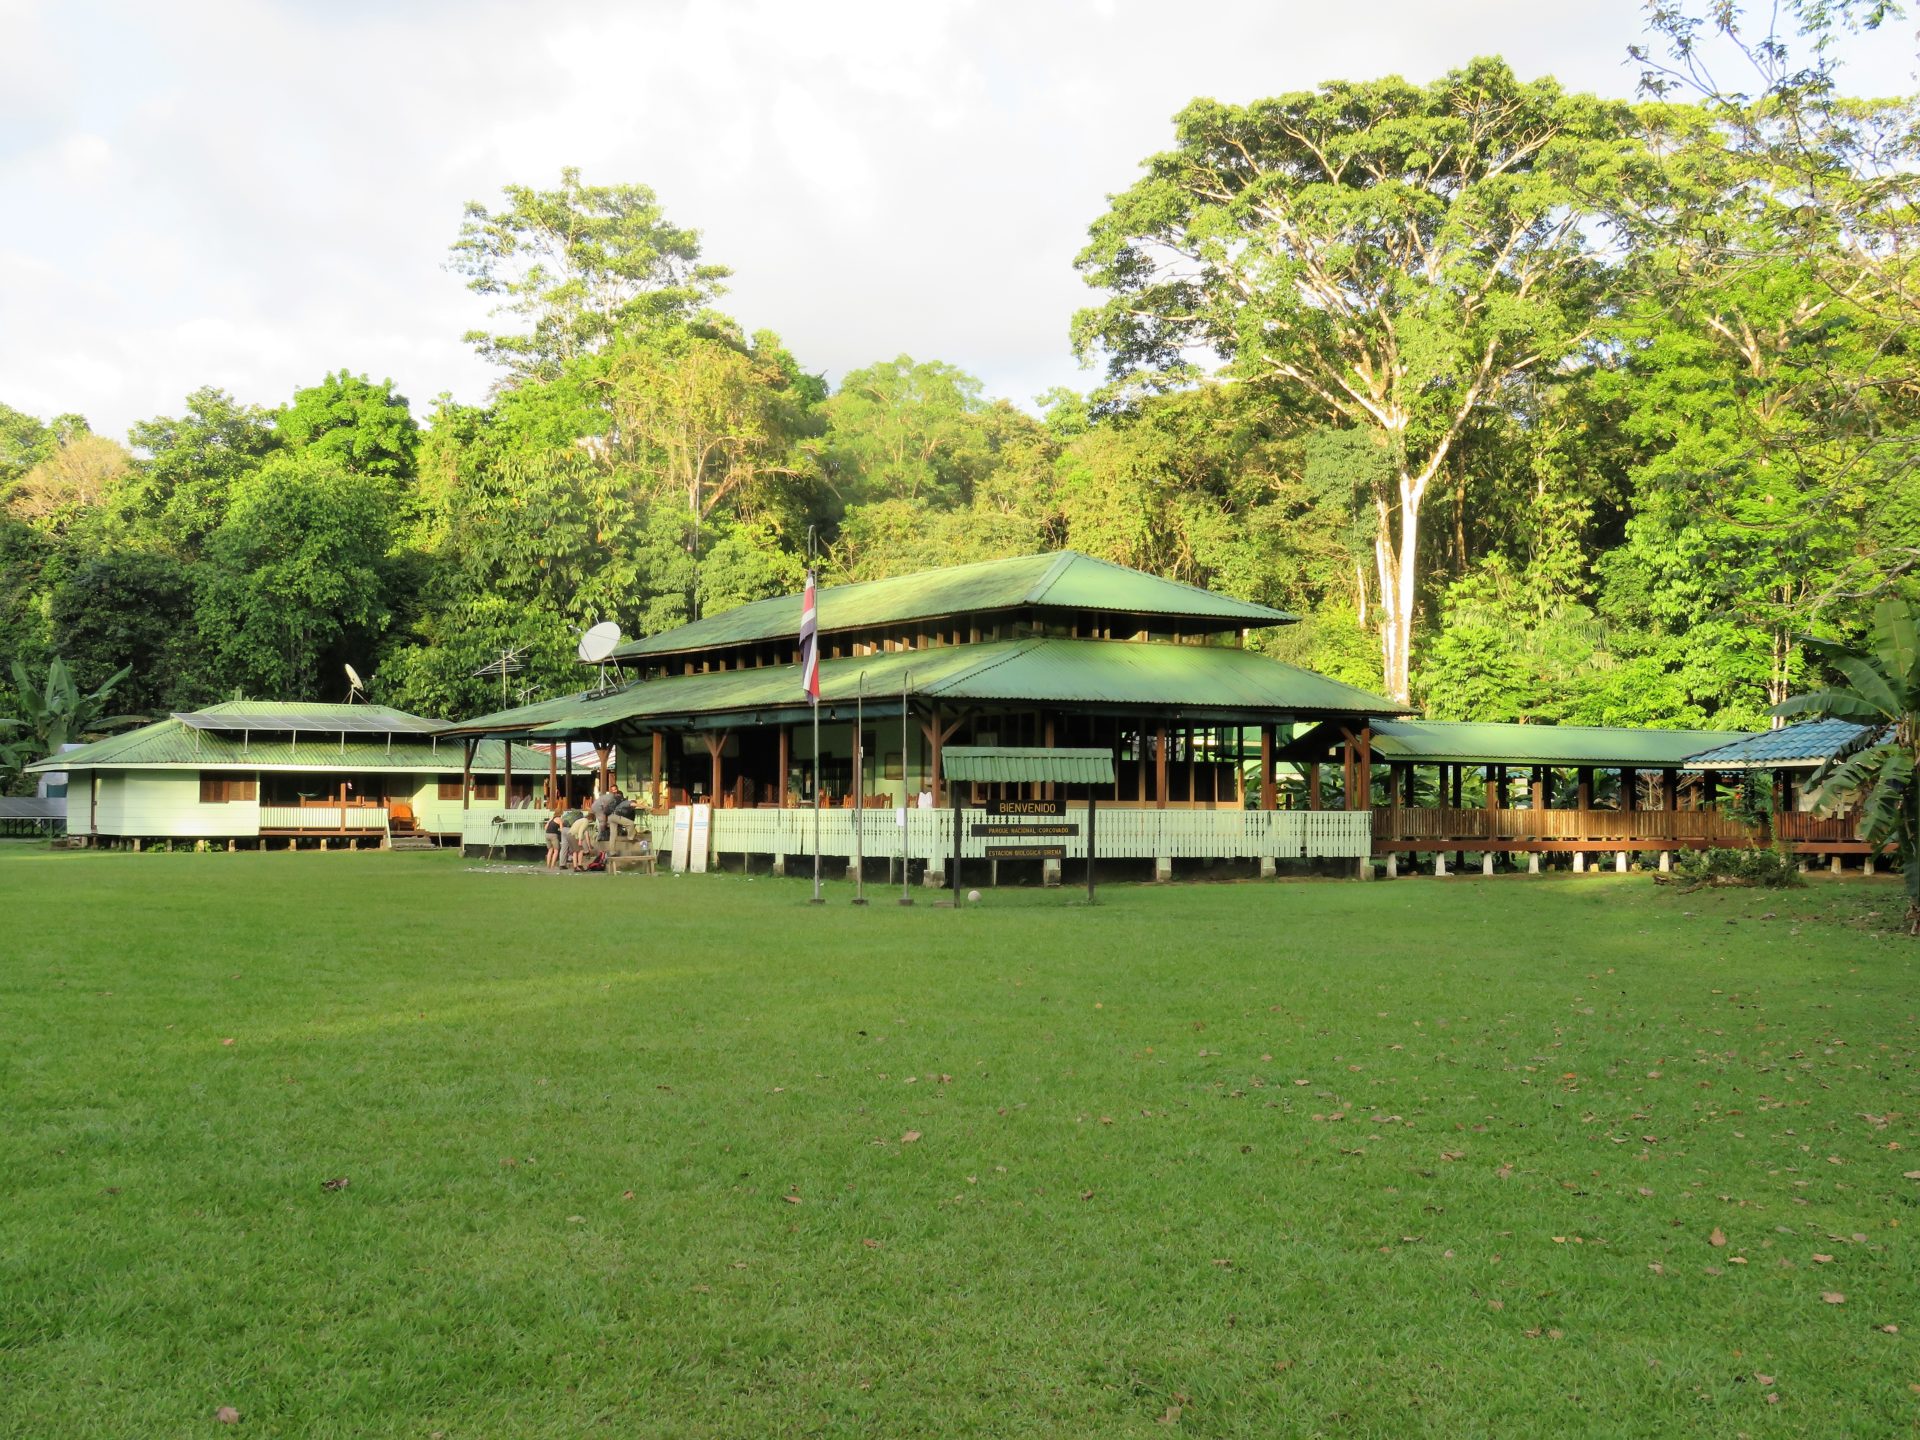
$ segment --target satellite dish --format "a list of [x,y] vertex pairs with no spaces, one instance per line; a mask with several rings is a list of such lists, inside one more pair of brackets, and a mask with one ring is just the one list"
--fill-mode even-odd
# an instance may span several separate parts
[[622,638],[619,626],[614,621],[605,621],[588,628],[580,640],[577,653],[580,660],[587,663],[602,663],[608,659]]
[[355,667],[348,663],[343,666],[349,685],[347,703],[352,704],[356,695],[364,698],[365,692],[365,686]]

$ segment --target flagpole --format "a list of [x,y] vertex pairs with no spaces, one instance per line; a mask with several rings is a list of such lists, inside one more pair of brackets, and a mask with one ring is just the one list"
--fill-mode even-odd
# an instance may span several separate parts
[[909,805],[913,803],[907,792],[909,741],[910,728],[909,724],[908,697],[910,685],[910,671],[903,673],[901,701],[902,745],[901,763],[902,803],[900,813],[902,893],[898,903],[902,906],[910,906],[914,903],[909,892],[908,875],[910,859],[909,828],[910,824]]
[[865,671],[858,674],[853,748],[854,774],[853,797],[855,812],[853,818],[854,838],[855,906],[865,906],[863,837],[864,827],[864,745],[863,712]]
[[803,681],[807,688],[812,711],[813,753],[813,889],[810,904],[823,904],[820,817],[821,804],[820,781],[820,723],[819,719],[817,605],[815,568],[817,556],[814,526],[809,526],[808,542],[807,601],[810,609],[803,616]]

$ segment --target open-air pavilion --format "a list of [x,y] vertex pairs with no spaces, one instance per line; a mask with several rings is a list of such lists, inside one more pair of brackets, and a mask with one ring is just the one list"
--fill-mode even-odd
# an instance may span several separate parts
[[[889,843],[940,877],[946,851],[933,818],[948,802],[940,756],[948,745],[1097,749],[1111,757],[1112,779],[1099,787],[1103,855],[1151,860],[1164,877],[1178,860],[1300,860],[1368,855],[1365,812],[1283,812],[1278,801],[1279,745],[1300,726],[1325,723],[1355,734],[1404,706],[1247,649],[1250,632],[1291,623],[1298,617],[1066,551],[963,566],[818,591],[820,693],[817,733],[799,678],[799,595],[757,602],[622,646],[614,656],[631,675],[618,685],[504,711],[447,727],[444,737],[593,742],[609,755],[624,789],[645,796],[656,814],[676,805],[713,805],[713,853],[784,858],[810,851],[816,760],[826,853],[850,858],[879,810],[891,831]],[[967,781],[966,804],[1029,796],[1083,807],[1092,792],[1086,785]]]
[[1634,854],[1655,854],[1662,869],[1679,850],[1786,843],[1803,855],[1865,853],[1850,816],[1814,814],[1785,803],[1769,808],[1742,791],[1743,755],[1765,750],[1769,734],[1552,725],[1383,720],[1357,738],[1328,726],[1315,726],[1283,749],[1283,755],[1307,773],[1310,797],[1321,794],[1320,768],[1338,763],[1341,796],[1364,792],[1371,807],[1374,850],[1395,874],[1402,859],[1425,855],[1444,874],[1449,858],[1476,854],[1489,874],[1500,856],[1527,857],[1527,868],[1537,870],[1543,856],[1564,857],[1576,871],[1605,855],[1623,869]]

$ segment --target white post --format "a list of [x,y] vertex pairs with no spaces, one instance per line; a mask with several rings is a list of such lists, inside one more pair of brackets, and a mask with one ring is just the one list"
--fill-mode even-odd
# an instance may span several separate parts
[[1389,851],[1386,856],[1385,867],[1386,879],[1397,879],[1399,874],[1399,856],[1397,851]]
[[[1259,877],[1265,879],[1270,879],[1275,877],[1277,873],[1277,867],[1275,858],[1271,856],[1264,856],[1259,858]],[[1391,858],[1389,863],[1391,875]]]
[[1663,851],[1659,853],[1658,868],[1661,873],[1671,873],[1673,856],[1671,851]]
[[1482,863],[1482,870],[1483,876],[1493,876],[1495,872],[1495,856],[1493,851],[1483,852]]
[[1843,864],[1842,857],[1836,853],[1830,857],[1830,873],[1837,876],[1841,874],[1843,870]]
[[1863,857],[1862,873],[1867,876],[1873,876],[1876,872],[1876,857],[1871,852]]
[[1434,876],[1443,878],[1448,875],[1446,852],[1436,851],[1434,855],[1433,872]]
[[1583,851],[1574,851],[1572,859],[1572,869],[1574,873],[1584,873],[1586,869],[1586,857]]
[[1154,859],[1154,880],[1158,883],[1171,881],[1172,865],[1171,857],[1161,856]]
[[1615,861],[1615,867],[1616,873],[1628,873],[1628,854],[1624,851],[1616,852]]
[[1540,874],[1540,855],[1538,851],[1529,852],[1528,859],[1528,874],[1536,876]]

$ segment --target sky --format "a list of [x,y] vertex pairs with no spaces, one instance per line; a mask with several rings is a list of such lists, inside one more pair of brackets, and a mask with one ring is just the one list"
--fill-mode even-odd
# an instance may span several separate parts
[[[495,375],[460,339],[488,310],[444,264],[468,200],[494,205],[506,183],[552,187],[569,164],[589,183],[652,186],[673,221],[701,231],[706,258],[735,270],[722,305],[750,330],[774,329],[807,368],[837,376],[899,353],[957,364],[1022,405],[1052,385],[1092,386],[1067,341],[1072,312],[1095,298],[1072,266],[1090,224],[1171,136],[1171,116],[1196,95],[1236,101],[1391,73],[1425,81],[1479,54],[1502,53],[1523,77],[1550,73],[1569,87],[1628,97],[1639,72],[1625,53],[1643,24],[1638,0],[1256,0],[1174,5],[1117,0],[746,0],[697,3],[246,3],[218,0],[109,4],[0,1],[0,403],[41,416],[76,411],[115,437],[207,383],[267,405],[339,368],[393,381],[423,415],[438,394],[479,401]],[[1913,89],[1912,24],[1852,45],[1849,90],[1883,94]]]

